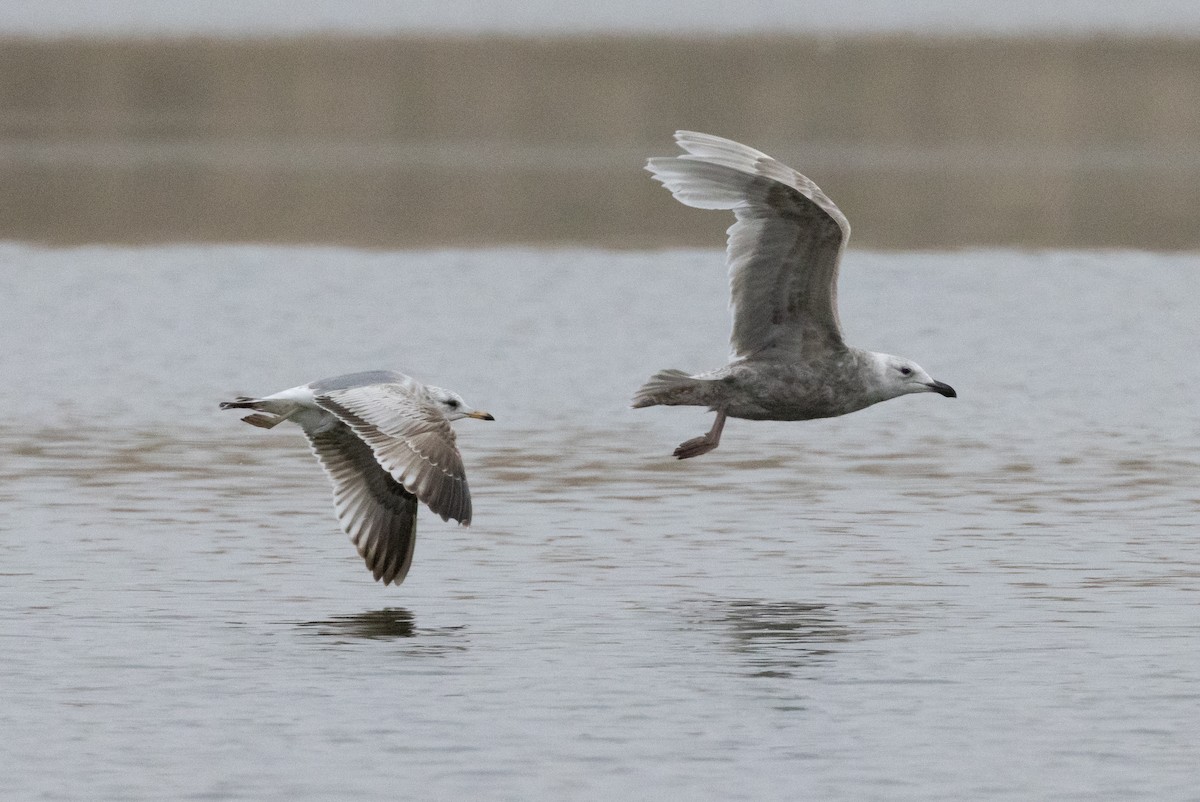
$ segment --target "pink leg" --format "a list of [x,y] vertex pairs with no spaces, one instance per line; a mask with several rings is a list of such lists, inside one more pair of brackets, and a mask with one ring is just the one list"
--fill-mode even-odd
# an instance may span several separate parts
[[684,459],[702,455],[717,448],[726,419],[726,414],[722,411],[718,411],[713,425],[709,432],[704,435],[684,442],[673,452],[678,459]]

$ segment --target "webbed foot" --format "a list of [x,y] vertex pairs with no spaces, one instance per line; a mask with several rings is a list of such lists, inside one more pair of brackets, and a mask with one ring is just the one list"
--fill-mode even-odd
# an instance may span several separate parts
[[720,442],[711,438],[707,434],[686,441],[678,446],[673,453],[676,458],[683,459],[699,456],[715,449]]
[[682,460],[704,454],[716,449],[719,444],[721,435],[726,418],[726,414],[722,411],[718,411],[713,425],[709,432],[699,437],[688,440],[678,446],[674,453],[675,457]]

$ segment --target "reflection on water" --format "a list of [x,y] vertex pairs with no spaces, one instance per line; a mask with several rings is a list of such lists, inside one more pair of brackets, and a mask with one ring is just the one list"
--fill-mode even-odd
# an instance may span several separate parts
[[[909,396],[836,420],[786,424],[730,421],[720,450],[697,460],[672,460],[674,444],[707,428],[711,415],[684,409],[628,410],[629,392],[662,366],[699,369],[723,362],[728,324],[723,257],[713,252],[477,251],[381,253],[277,248],[45,249],[0,247],[5,379],[0,385],[0,636],[5,652],[0,698],[3,798],[159,799],[168,787],[181,797],[279,799],[405,796],[484,798],[911,799],[1188,798],[1194,791],[1198,670],[1194,646],[1200,510],[1200,370],[1193,355],[1200,296],[1195,255],[1014,253],[850,254],[843,271],[842,312],[856,342],[912,355],[962,391],[955,405]],[[330,487],[297,430],[254,431],[216,409],[218,400],[370,367],[397,367],[457,389],[498,416],[496,425],[457,428],[476,511],[470,529],[422,515],[413,571],[399,588],[373,584],[332,513]]]
[[324,644],[333,647],[365,641],[404,641],[401,653],[407,660],[449,655],[465,651],[468,647],[464,625],[432,627],[418,627],[412,612],[405,608],[385,607],[381,609],[349,614],[336,615],[325,619],[299,622],[295,625],[301,633],[321,639]]
[[296,625],[312,631],[315,636],[375,640],[387,640],[399,638],[410,638],[416,635],[413,616],[408,610],[401,608],[384,608],[379,610],[347,615],[336,616],[328,620],[303,622]]
[[[827,662],[839,645],[855,636],[844,623],[839,622],[835,613],[828,605],[782,601],[741,599],[697,604],[697,613],[704,616],[708,624],[717,628],[729,646],[750,668],[750,675],[764,677],[791,677],[796,670]],[[693,623],[701,619],[691,617]]]

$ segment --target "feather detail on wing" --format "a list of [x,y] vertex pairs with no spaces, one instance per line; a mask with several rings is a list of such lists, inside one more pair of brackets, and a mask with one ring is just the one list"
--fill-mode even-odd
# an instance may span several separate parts
[[731,341],[734,357],[763,355],[772,348],[795,352],[844,348],[836,305],[836,282],[841,253],[850,232],[849,223],[837,207],[811,180],[763,153],[736,142],[711,135],[680,131],[675,138],[686,155],[649,159],[646,167],[680,202],[696,208],[733,210],[737,221],[729,228],[727,252],[734,320]]
[[417,498],[394,480],[379,464],[371,448],[343,423],[331,421],[332,425],[306,432],[313,451],[333,483],[335,509],[339,521],[376,579],[386,584],[402,582],[411,566],[416,536]]
[[400,385],[377,384],[330,391],[314,397],[317,405],[334,415],[353,430],[371,449],[380,466],[407,490],[445,520],[452,518],[467,526],[471,517],[471,501],[462,461],[450,423],[437,408]]

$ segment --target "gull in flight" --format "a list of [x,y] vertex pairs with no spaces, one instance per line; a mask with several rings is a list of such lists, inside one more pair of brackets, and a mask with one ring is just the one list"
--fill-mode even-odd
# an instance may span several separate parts
[[317,458],[333,483],[335,509],[339,521],[378,582],[400,584],[410,568],[415,540],[418,500],[444,520],[454,519],[466,527],[471,521],[471,501],[462,460],[450,422],[465,417],[494,421],[493,415],[470,408],[456,392],[422,384],[408,376],[392,371],[369,371],[320,380],[261,398],[242,397],[219,404],[222,409],[255,409],[243,421],[268,430],[287,420],[301,426]]
[[674,136],[684,155],[648,159],[646,169],[682,203],[693,208],[732,210],[737,221],[728,229],[727,257],[733,319],[730,363],[718,369],[693,375],[677,370],[661,370],[636,392],[631,406],[680,405],[705,407],[717,413],[710,432],[682,443],[673,454],[681,460],[717,449],[727,417],[755,420],[804,420],[840,416],[901,395],[928,392],[952,398],[957,396],[952,386],[936,380],[910,359],[858,349],[844,342],[837,311],[836,286],[839,263],[851,230],[846,217],[814,182],[766,154],[739,143],[707,134],[679,130]]

